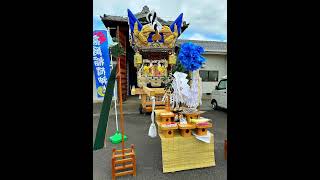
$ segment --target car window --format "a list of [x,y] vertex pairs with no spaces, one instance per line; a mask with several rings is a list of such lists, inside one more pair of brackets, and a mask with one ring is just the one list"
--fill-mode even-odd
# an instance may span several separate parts
[[218,88],[219,90],[226,89],[227,84],[227,80],[221,80],[218,86]]

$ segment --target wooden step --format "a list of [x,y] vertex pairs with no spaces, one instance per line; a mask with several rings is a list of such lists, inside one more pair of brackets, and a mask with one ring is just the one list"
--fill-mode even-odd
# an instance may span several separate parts
[[[124,152],[131,152],[132,149],[130,148],[126,148],[128,149],[124,149]],[[121,152],[122,154],[122,150],[117,150],[114,152],[119,152],[120,153]]]
[[[157,101],[156,100],[155,105],[165,105],[166,103],[161,101]],[[145,102],[145,105],[152,105],[152,102]]]
[[115,176],[122,176],[130,174],[133,174],[134,171],[132,170],[128,170],[130,171],[122,171],[124,172],[115,173]]
[[[167,106],[163,106],[159,105],[160,106],[156,106],[155,109],[157,110],[161,109],[165,109],[166,107]],[[146,108],[145,106],[145,110],[150,111],[152,111],[152,107],[151,106],[147,106]]]
[[133,168],[133,164],[128,164],[124,166],[117,166],[116,165],[115,170],[121,170],[131,168]]
[[124,154],[120,154],[114,155],[115,158],[127,156],[131,156],[135,154],[133,153],[126,153],[123,155]]
[[133,162],[133,158],[125,158],[127,159],[115,160],[115,164],[119,164],[127,162]]

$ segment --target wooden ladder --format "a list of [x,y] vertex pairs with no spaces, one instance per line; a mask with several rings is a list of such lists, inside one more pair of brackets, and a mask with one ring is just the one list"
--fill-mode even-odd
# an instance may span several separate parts
[[[136,176],[136,158],[134,149],[134,145],[131,145],[131,148],[126,149],[122,150],[117,150],[114,148],[113,147],[112,160],[112,180],[115,180],[115,177],[120,176],[128,175],[131,174],[134,176]],[[125,170],[127,171],[122,171]],[[120,171],[122,172],[117,172]]]

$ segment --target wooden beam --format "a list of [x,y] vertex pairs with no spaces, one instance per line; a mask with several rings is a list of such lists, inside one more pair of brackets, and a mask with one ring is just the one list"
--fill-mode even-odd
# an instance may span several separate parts
[[[165,106],[167,104],[165,103],[167,102],[157,101],[155,103],[156,107],[157,105],[161,105]],[[150,105],[151,107],[152,103],[153,102],[145,102],[146,105]]]
[[130,168],[133,168],[133,164],[128,164],[126,165],[122,166],[124,165],[118,166],[117,167],[116,165],[115,170],[122,170]]
[[145,93],[146,94],[149,96],[155,96],[156,92],[155,94],[155,90],[152,89],[145,86],[143,86],[143,90]]
[[115,173],[115,176],[122,176],[130,174],[134,174],[134,171],[132,170],[128,170],[130,171],[126,171]]
[[[165,92],[164,88],[147,88],[152,90],[156,92],[154,93],[157,95],[163,95]],[[135,95],[143,94],[147,94],[144,90],[143,88],[135,88]]]
[[128,159],[115,160],[115,164],[121,164],[127,162],[132,162],[133,160],[133,158],[126,158]]
[[114,155],[114,158],[120,158],[118,157],[125,158],[127,156],[131,156],[135,154],[133,153],[126,153],[123,155],[124,154],[120,154]]
[[[131,152],[132,149],[130,148],[128,148],[123,150],[126,152]],[[115,150],[115,152],[122,152],[122,150]]]

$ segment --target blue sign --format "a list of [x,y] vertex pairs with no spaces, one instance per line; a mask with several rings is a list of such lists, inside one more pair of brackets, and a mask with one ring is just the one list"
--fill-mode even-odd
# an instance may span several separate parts
[[[106,30],[96,30],[94,31],[93,32],[93,61],[95,78],[97,91],[97,96],[100,97],[104,97],[107,84],[109,76],[110,76],[110,61],[108,45],[108,39],[107,41],[108,34]],[[114,92],[109,92],[112,93]]]

